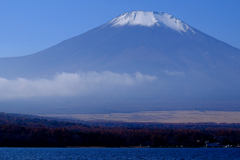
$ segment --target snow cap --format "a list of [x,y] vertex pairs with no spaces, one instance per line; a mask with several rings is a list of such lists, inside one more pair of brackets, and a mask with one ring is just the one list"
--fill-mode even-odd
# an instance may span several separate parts
[[179,32],[186,32],[189,30],[191,30],[193,32],[192,28],[185,23],[178,19],[173,16],[163,12],[143,11],[131,11],[133,12],[128,12],[124,13],[110,21],[109,23],[112,27],[129,26],[136,26],[136,25],[149,27],[154,26],[166,27]]

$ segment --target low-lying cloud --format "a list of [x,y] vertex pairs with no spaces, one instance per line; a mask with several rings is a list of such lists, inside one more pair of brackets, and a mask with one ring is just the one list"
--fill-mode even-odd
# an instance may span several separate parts
[[103,93],[107,90],[118,87],[127,87],[141,84],[147,82],[153,82],[156,78],[155,76],[143,75],[142,73],[138,72],[132,75],[128,74],[120,74],[106,71],[104,72],[90,72],[66,73],[56,74],[53,79],[38,79],[32,80],[23,78],[19,78],[14,80],[9,80],[4,78],[0,78],[0,99],[28,98],[35,97],[63,96],[87,95],[98,92]]

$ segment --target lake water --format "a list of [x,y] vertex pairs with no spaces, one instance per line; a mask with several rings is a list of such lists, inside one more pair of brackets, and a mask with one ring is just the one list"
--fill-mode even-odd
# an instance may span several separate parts
[[95,160],[93,159],[100,160],[108,159],[115,160],[125,159],[127,160],[148,159],[155,160],[190,160],[223,159],[240,160],[240,148],[0,148],[0,159],[13,160],[28,160],[32,159],[37,160],[75,160],[79,159],[88,160]]

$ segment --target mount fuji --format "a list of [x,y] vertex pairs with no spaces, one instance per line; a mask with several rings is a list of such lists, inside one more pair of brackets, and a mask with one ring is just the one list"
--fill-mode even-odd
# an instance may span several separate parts
[[204,109],[237,110],[240,103],[240,50],[199,31],[191,26],[173,16],[163,12],[132,11],[121,14],[110,21],[102,25],[75,37],[71,38],[44,50],[30,55],[19,57],[0,58],[0,76],[2,80],[15,81],[21,77],[25,80],[48,79],[53,79],[56,74],[66,73],[70,74],[79,73],[86,75],[90,73],[100,74],[105,72],[117,75],[133,75],[148,78],[148,82],[140,83],[136,86],[128,88],[118,88],[118,84],[108,88],[114,88],[111,93],[104,96],[105,90],[103,89],[93,96],[84,97],[89,101],[82,103],[81,96],[76,94],[73,99],[64,101],[71,107],[88,106],[103,107],[117,111],[119,108],[113,106],[125,106],[125,112],[130,105],[137,110],[140,108],[143,110],[149,109],[154,110],[169,109]]

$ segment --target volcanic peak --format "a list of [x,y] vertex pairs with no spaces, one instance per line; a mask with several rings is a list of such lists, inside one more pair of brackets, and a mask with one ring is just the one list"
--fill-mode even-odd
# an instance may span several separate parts
[[176,31],[181,32],[186,32],[190,31],[194,33],[193,29],[185,23],[178,19],[173,16],[163,12],[143,11],[131,11],[133,12],[128,12],[124,13],[110,21],[109,23],[112,27],[129,26],[136,26],[136,25],[149,27],[154,26],[164,27],[169,28]]

